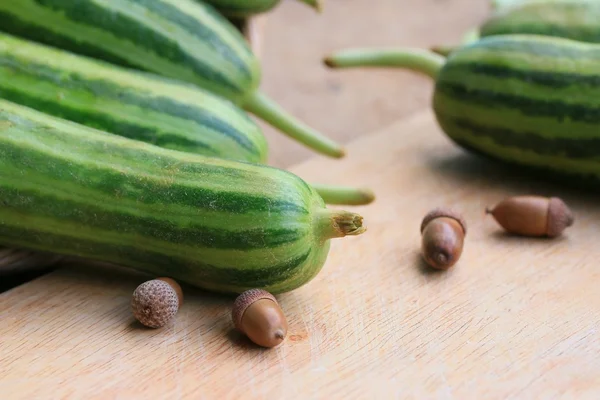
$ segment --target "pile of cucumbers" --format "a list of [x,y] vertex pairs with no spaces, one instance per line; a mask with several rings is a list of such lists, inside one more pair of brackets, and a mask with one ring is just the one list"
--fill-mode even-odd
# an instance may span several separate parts
[[432,106],[439,126],[455,143],[472,152],[547,179],[589,188],[600,188],[600,0],[495,0],[492,15],[479,27],[466,34],[463,43],[433,50],[417,48],[358,48],[339,51],[327,56],[324,63],[332,68],[380,67],[404,68],[425,74],[435,80]]
[[[268,145],[258,125],[248,116],[250,112],[316,152],[335,158],[344,156],[343,147],[289,115],[259,90],[262,69],[244,37],[228,17],[244,17],[272,9],[278,2],[271,0],[242,1],[238,0],[22,0],[0,2],[0,244],[108,262],[175,279],[213,291],[237,293],[256,287],[277,294],[305,285],[320,271],[327,257],[330,239],[360,234],[365,231],[360,214],[328,209],[325,204],[366,204],[374,199],[368,190],[310,184],[290,172],[268,166]],[[304,1],[318,9],[318,1]]]
[[[272,10],[279,0],[21,0],[0,2],[0,245],[104,261],[175,279],[208,290],[237,293],[257,287],[277,294],[299,288],[317,275],[326,261],[331,240],[365,232],[361,214],[327,208],[327,204],[365,205],[374,199],[370,190],[312,184],[287,171],[268,166],[268,143],[250,113],[320,154],[335,158],[344,157],[342,146],[288,114],[260,90],[261,66],[233,20]],[[435,82],[432,106],[440,128],[457,144],[473,152],[501,162],[543,172],[546,178],[582,182],[599,187],[600,167],[600,0],[495,0],[493,14],[483,25],[465,35],[463,43],[434,50],[412,48],[350,49],[329,55],[324,62],[332,68],[369,67],[403,67],[429,75]],[[302,0],[317,10],[322,6],[317,0]]]

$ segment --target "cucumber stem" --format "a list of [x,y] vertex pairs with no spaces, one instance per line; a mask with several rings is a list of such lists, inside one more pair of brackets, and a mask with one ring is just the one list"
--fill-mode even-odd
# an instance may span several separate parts
[[458,48],[458,46],[454,45],[455,46],[449,45],[435,45],[430,48],[431,51],[442,56],[446,57],[452,52]]
[[323,199],[326,204],[345,205],[365,205],[374,201],[375,197],[373,191],[367,188],[361,188],[342,186],[338,186],[318,184],[311,183],[311,185],[319,194]]
[[318,152],[334,158],[342,158],[345,154],[345,150],[337,143],[309,127],[304,124],[290,115],[264,94],[257,91],[248,99],[243,106],[248,111],[271,125],[279,130],[283,133],[308,147]]
[[342,210],[337,210],[323,209],[316,214],[317,222],[318,235],[322,240],[326,240],[336,238],[341,238],[347,236],[354,236],[362,234],[366,231],[366,227],[363,226],[363,217],[356,213],[349,212]]
[[469,30],[463,35],[461,42],[462,45],[466,45],[475,42],[480,39],[480,32],[478,28],[474,28]]
[[[476,27],[466,32],[463,36],[461,40],[460,45],[467,45],[477,41],[480,37],[479,31]],[[451,53],[460,47],[459,45],[449,46],[451,45],[441,45],[437,46],[433,46],[430,50],[438,54],[447,57]]]
[[323,8],[323,5],[322,0],[298,0],[308,5],[314,9],[315,9],[315,11],[319,13],[322,12]]
[[429,76],[435,79],[446,61],[444,57],[431,51],[421,49],[401,48],[377,48],[373,49],[359,48],[342,51],[335,53],[325,58],[324,62],[328,67],[333,68],[372,67],[396,67],[405,68],[419,72]]

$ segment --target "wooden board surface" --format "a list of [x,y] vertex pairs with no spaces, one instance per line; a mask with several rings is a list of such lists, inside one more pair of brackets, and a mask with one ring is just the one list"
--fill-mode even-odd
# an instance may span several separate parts
[[[195,399],[299,399],[328,398],[345,399],[408,398],[449,399],[564,398],[597,399],[600,395],[600,298],[598,294],[600,247],[600,207],[597,199],[525,178],[464,153],[444,137],[427,111],[354,142],[345,161],[316,159],[292,169],[301,176],[317,181],[371,186],[379,198],[371,206],[352,208],[363,213],[369,231],[362,236],[334,241],[326,267],[309,285],[278,297],[291,325],[288,337],[280,347],[269,350],[258,349],[231,329],[230,299],[185,288],[186,302],[172,325],[160,330],[144,329],[134,322],[129,308],[131,292],[145,277],[99,268],[84,272],[82,265],[73,265],[0,295],[0,391],[3,399],[113,399],[120,398]],[[554,240],[516,238],[503,234],[483,210],[508,195],[528,193],[559,195],[573,208],[577,221],[564,237]],[[470,225],[463,256],[453,270],[435,273],[424,267],[419,250],[421,217],[431,208],[448,204],[461,210]]]
[[[262,53],[263,78],[260,88],[291,113],[335,140],[345,144],[361,136],[375,131],[428,106],[430,80],[405,71],[390,69],[371,69],[367,74],[360,70],[330,70],[323,66],[322,60],[329,52],[355,46],[416,46],[424,48],[442,43],[458,43],[465,32],[481,23],[490,11],[490,0],[324,0],[323,12],[318,14],[298,0],[285,0],[269,15],[263,38]],[[270,146],[270,164],[287,167],[314,157],[314,153],[262,122]]]

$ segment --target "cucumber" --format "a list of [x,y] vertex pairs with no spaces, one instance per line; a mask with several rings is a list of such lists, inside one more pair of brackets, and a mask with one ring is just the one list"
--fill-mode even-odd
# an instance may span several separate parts
[[[268,156],[268,146],[261,129],[240,109],[232,103],[199,88],[155,75],[122,68],[100,61],[0,33],[0,98],[91,127],[169,149],[245,162],[266,163]],[[314,185],[327,204],[365,205],[375,200],[372,192],[366,188]]]
[[600,45],[581,42],[569,39],[537,35],[500,35],[485,38],[455,50],[447,59],[437,54],[419,49],[360,49],[341,51],[327,58],[327,65],[338,68],[363,66],[400,67],[412,69],[433,78],[435,83],[432,105],[437,121],[442,129],[454,142],[478,154],[532,171],[543,172],[545,177],[559,181],[585,182],[597,187],[600,182],[600,55]]
[[[483,37],[512,34],[532,34],[559,37],[593,43],[600,43],[600,0],[523,0],[514,4],[504,6],[499,9],[479,27],[468,32],[463,38],[461,45],[471,43]],[[446,56],[458,46],[436,46],[432,50]]]
[[[210,4],[218,10],[222,14],[228,17],[240,18],[244,18],[268,12],[274,9],[282,0],[203,0],[204,3]],[[321,0],[299,0],[319,12],[322,10],[322,4]]]
[[531,34],[553,36],[594,43],[600,42],[600,0],[550,0],[541,1],[537,0],[525,2],[498,12],[481,25],[479,32],[480,37],[510,34]]
[[495,11],[503,10],[512,7],[520,5],[526,2],[528,0],[491,0],[490,3],[491,9]]
[[0,97],[52,115],[115,134],[150,143],[164,148],[241,161],[264,163],[268,157],[268,145],[260,127],[242,110],[230,102],[204,90],[156,75],[128,69],[0,33]]
[[362,217],[356,213],[327,209],[319,195],[299,177],[286,171],[266,166],[200,156],[166,149],[97,130],[0,99],[0,246],[44,251],[112,263],[155,275],[165,275],[197,287],[216,292],[237,293],[256,287],[276,293],[290,291],[307,283],[318,274],[327,259],[331,239],[364,233]]
[[259,61],[252,53],[246,40],[233,24],[211,6],[198,1],[190,0],[21,0],[17,1],[0,1],[0,31],[126,67],[150,72],[196,85],[230,100],[311,149],[332,157],[344,157],[344,150],[340,145],[307,126],[287,113],[258,89],[261,78]]
[[[513,7],[517,7],[525,4],[536,3],[541,3],[545,2],[550,3],[556,1],[565,1],[565,0],[490,0],[490,7],[494,12],[507,10]],[[575,2],[580,0],[566,0],[568,1]]]

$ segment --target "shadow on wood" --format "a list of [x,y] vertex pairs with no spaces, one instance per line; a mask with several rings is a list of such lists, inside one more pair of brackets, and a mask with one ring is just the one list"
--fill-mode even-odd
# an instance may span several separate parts
[[550,178],[546,172],[508,164],[466,151],[459,154],[441,158],[432,158],[429,163],[431,168],[435,170],[437,174],[443,175],[457,184],[471,185],[476,184],[483,189],[508,190],[512,192],[553,196],[557,196],[584,202],[588,205],[597,205],[600,197],[600,184],[593,182],[577,181],[566,177],[554,176]]

